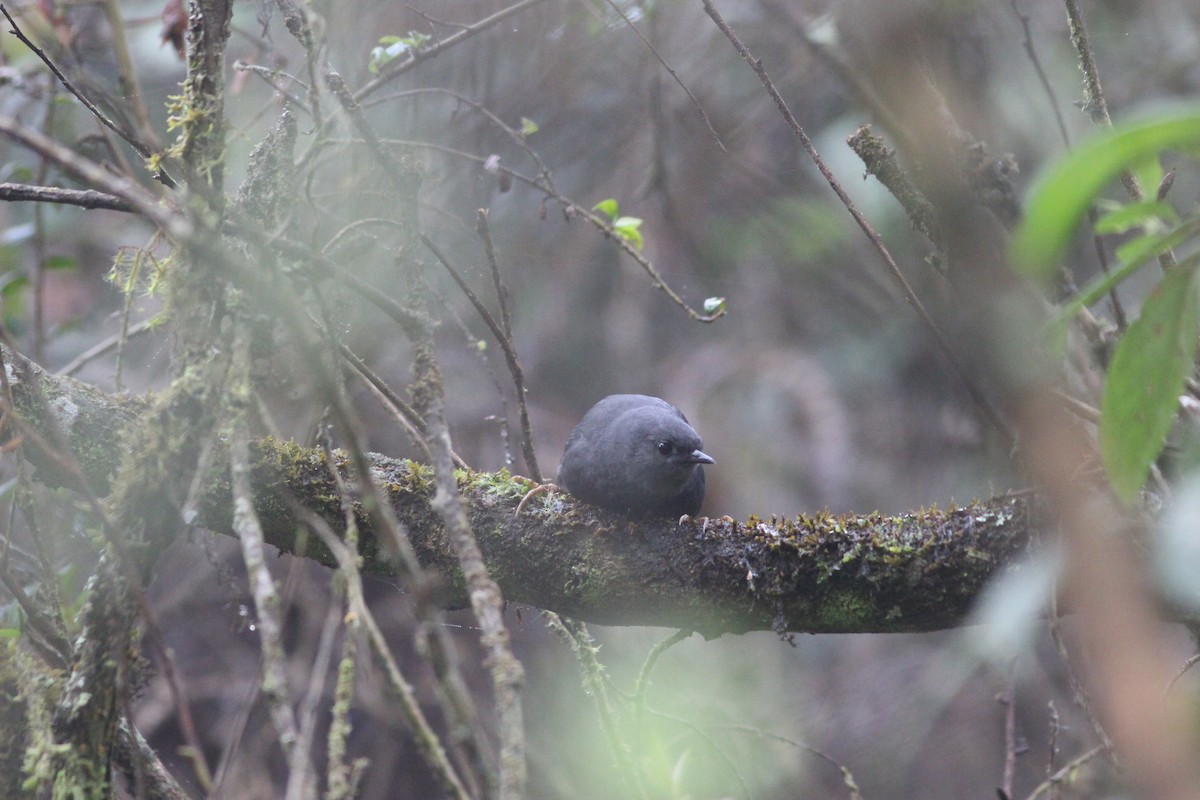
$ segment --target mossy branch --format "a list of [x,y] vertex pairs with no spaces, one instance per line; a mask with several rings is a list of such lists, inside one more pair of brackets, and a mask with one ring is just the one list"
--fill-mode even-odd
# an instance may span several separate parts
[[[785,632],[886,632],[935,630],[959,625],[988,579],[1011,566],[1032,540],[1028,501],[1006,496],[949,510],[931,509],[900,516],[820,514],[789,520],[634,521],[576,502],[563,493],[532,503],[519,517],[513,513],[529,483],[503,471],[496,473],[459,472],[459,482],[471,524],[491,572],[509,600],[608,625],[652,625],[694,629],[708,636],[764,629]],[[302,535],[287,498],[322,516],[336,532],[345,529],[337,491],[323,451],[267,438],[253,445],[251,482],[266,541],[280,549],[334,566],[336,561],[316,537]],[[43,374],[32,362],[2,348],[17,409],[35,431],[48,424],[38,416],[48,407],[61,417],[71,407],[88,409],[90,425],[59,423],[77,453],[91,454],[83,463],[94,486],[104,485],[104,470],[120,461],[119,439],[99,422],[109,414],[114,432],[129,421],[131,400],[104,395],[75,382]],[[385,491],[398,518],[406,525],[421,564],[445,578],[439,602],[449,607],[466,604],[462,577],[431,499],[435,488],[431,469],[416,463],[371,455],[372,477]],[[227,471],[213,470],[198,504],[198,523],[223,534],[232,531],[232,502]],[[395,571],[367,518],[359,509],[359,545],[364,571],[389,574]],[[44,482],[61,483],[59,461],[27,443],[24,449]],[[24,393],[40,381],[46,394],[63,400],[46,406],[24,401]],[[339,453],[335,467],[345,475],[349,467]]]

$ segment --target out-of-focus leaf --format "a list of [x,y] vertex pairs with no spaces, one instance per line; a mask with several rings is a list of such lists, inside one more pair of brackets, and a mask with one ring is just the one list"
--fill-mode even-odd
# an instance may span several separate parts
[[1200,217],[1187,221],[1172,230],[1163,233],[1149,234],[1133,239],[1117,248],[1116,255],[1123,265],[1137,266],[1169,250],[1173,249],[1194,236],[1200,231]]
[[1128,329],[1116,348],[1106,381],[1101,407],[1100,442],[1102,459],[1114,491],[1126,503],[1134,498],[1141,487],[1152,463],[1158,455],[1175,416],[1178,396],[1191,369],[1197,345],[1197,328],[1200,312],[1193,265],[1180,265],[1168,273],[1143,305],[1141,315]]
[[1164,221],[1178,222],[1178,215],[1170,204],[1156,200],[1145,200],[1141,202],[1131,203],[1101,217],[1095,225],[1095,231],[1101,235],[1124,233],[1136,227],[1144,227],[1153,231],[1161,230]]
[[536,133],[540,130],[540,126],[537,123],[530,119],[522,116],[520,120],[521,125],[519,133],[524,138]]
[[1182,482],[1175,492],[1172,505],[1163,518],[1163,524],[1154,543],[1152,563],[1166,595],[1192,611],[1200,611],[1200,474],[1193,473]]
[[1171,231],[1139,237],[1118,248],[1116,255],[1121,264],[1115,269],[1100,275],[1073,298],[1063,309],[1055,323],[1056,328],[1063,326],[1085,307],[1090,307],[1149,260],[1163,252],[1172,249],[1200,232],[1200,217],[1186,222]]
[[610,198],[600,202],[593,206],[593,210],[598,211],[608,216],[612,219],[616,219],[619,214],[619,204],[617,200]]
[[46,269],[55,270],[72,270],[77,269],[79,265],[77,260],[73,257],[60,255],[51,255],[44,260],[43,265]]
[[32,237],[36,227],[31,223],[21,223],[4,229],[0,233],[0,242],[6,245],[20,243],[26,241]]
[[1132,163],[1129,168],[1132,173],[1137,179],[1145,196],[1153,198],[1162,179],[1163,171],[1160,159],[1157,152],[1147,159],[1140,159]]
[[1045,630],[1044,616],[1062,568],[1062,555],[1058,550],[1050,550],[1024,562],[1017,568],[1007,571],[997,580],[992,582],[983,593],[971,616],[972,625],[967,628],[967,643],[978,658],[994,663],[1005,664],[1016,653],[1029,651],[1036,636]]
[[368,69],[374,74],[378,74],[383,67],[403,54],[417,50],[430,39],[429,35],[414,31],[409,31],[408,36],[404,37],[393,35],[387,35],[379,38],[377,46],[370,51]]
[[1049,279],[1093,199],[1124,169],[1164,150],[1194,146],[1200,142],[1200,109],[1190,107],[1169,113],[1161,113],[1145,120],[1121,124],[1083,144],[1063,159],[1039,180],[1030,197],[1025,218],[1015,234],[1010,251],[1014,264],[1028,275],[1041,279]]
[[613,228],[614,232],[637,249],[641,249],[644,243],[642,234],[639,229],[643,222],[641,218],[626,216],[622,216],[613,221]]
[[12,325],[14,321],[26,319],[26,294],[25,290],[29,284],[29,278],[23,274],[10,274],[9,278],[0,282],[0,314],[7,325]]

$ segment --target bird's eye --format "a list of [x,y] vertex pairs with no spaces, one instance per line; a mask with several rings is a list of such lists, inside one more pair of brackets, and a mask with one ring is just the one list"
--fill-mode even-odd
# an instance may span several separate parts
[[659,453],[665,456],[672,454],[673,447],[671,443],[666,441],[662,441],[657,444],[657,449]]

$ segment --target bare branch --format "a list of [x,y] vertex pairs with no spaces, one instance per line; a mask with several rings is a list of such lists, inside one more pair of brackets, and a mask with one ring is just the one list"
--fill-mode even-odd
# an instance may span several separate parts
[[[96,117],[99,122],[122,138],[144,159],[150,159],[153,153],[150,147],[140,141],[131,133],[121,128],[106,115],[63,74],[48,56],[23,33],[3,4],[0,4],[0,12],[12,26],[11,32],[38,56],[69,91]],[[169,188],[175,188],[176,184],[166,172],[160,169],[155,177]]]
[[1015,441],[1013,431],[998,409],[976,384],[910,285],[884,242],[848,196],[790,110],[759,59],[755,58],[709,0],[702,0],[706,12],[756,74],[791,129],[824,178],[878,253],[908,302],[932,336],[974,401],[993,425],[1011,443]]

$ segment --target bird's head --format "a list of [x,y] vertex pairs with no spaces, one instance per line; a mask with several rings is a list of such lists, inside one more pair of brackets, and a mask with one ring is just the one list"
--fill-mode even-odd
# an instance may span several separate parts
[[667,496],[682,490],[699,466],[706,464],[714,464],[714,460],[702,450],[702,441],[693,428],[684,420],[655,410],[656,413],[633,414],[629,440],[630,448],[626,455],[626,465],[638,483],[657,494]]

